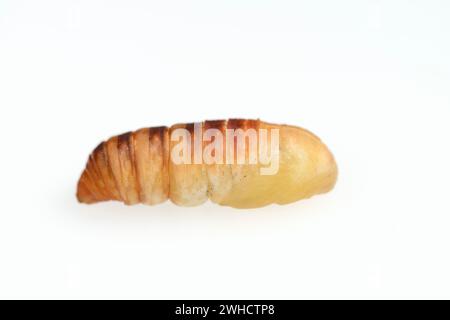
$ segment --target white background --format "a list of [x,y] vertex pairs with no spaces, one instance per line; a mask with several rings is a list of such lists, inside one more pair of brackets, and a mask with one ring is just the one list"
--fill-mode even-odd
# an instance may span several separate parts
[[[446,1],[110,1],[0,1],[0,107],[1,113],[0,298],[337,298],[450,298],[450,207],[449,203],[450,159],[450,4]],[[193,208],[181,208],[169,203],[153,207],[105,203],[89,206],[76,203],[75,186],[89,153],[103,138],[143,127],[232,117],[243,117],[302,126],[318,134],[334,152],[340,171],[338,184],[333,192],[287,206],[274,206],[253,210],[239,210],[208,204]]]

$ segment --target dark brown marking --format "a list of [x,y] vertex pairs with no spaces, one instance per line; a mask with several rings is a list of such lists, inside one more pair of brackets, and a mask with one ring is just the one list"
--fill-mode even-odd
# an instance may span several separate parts
[[118,148],[120,149],[123,147],[127,147],[130,151],[130,139],[132,132],[127,132],[118,136]]
[[208,120],[204,122],[204,126],[205,130],[208,129],[218,129],[222,131],[222,130],[225,126],[226,122],[226,120]]
[[246,124],[248,120],[244,119],[229,119],[227,125],[227,129],[242,129],[246,127]]
[[248,128],[258,129],[259,125],[259,120],[247,119],[229,119],[228,122],[227,128],[230,129],[250,129]]
[[185,124],[185,129],[188,130],[188,131],[190,134],[192,138],[194,134],[194,123],[189,123]]
[[163,143],[165,130],[166,131],[168,128],[164,126],[159,126],[161,127],[153,127],[149,128],[149,137],[150,141],[153,139],[158,138],[161,142],[162,145]]
[[105,142],[103,141],[94,149],[93,153],[95,154],[99,153],[104,151],[103,150]]

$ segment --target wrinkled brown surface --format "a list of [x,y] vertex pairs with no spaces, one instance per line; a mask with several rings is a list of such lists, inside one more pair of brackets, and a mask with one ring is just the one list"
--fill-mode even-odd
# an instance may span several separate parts
[[[280,138],[279,171],[274,175],[260,175],[260,165],[216,164],[185,164],[177,165],[169,160],[170,150],[179,142],[170,142],[170,133],[177,128],[186,128],[193,134],[193,124],[177,124],[170,128],[164,127],[146,128],[116,136],[98,145],[89,157],[86,167],[78,182],[77,197],[80,202],[89,203],[111,200],[118,200],[130,205],[140,203],[151,205],[163,202],[170,198],[176,205],[191,206],[199,205],[209,199],[218,204],[240,208],[252,208],[264,206],[272,203],[285,204],[332,190],[337,178],[337,166],[331,153],[318,137],[299,127],[271,124],[257,120],[229,119],[231,120],[206,121],[201,124],[204,129],[216,128],[224,134],[226,129],[279,129]],[[204,146],[210,142],[203,142]]]

